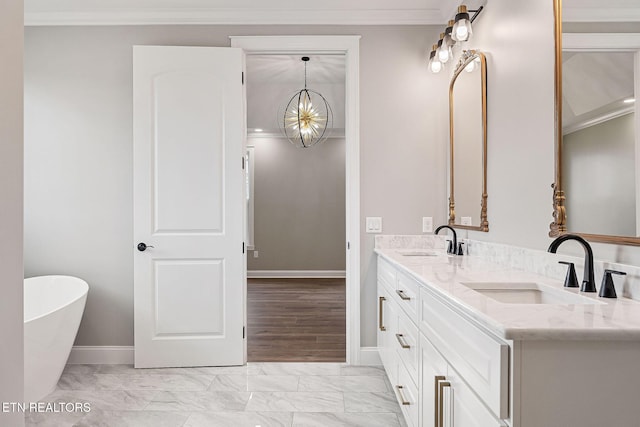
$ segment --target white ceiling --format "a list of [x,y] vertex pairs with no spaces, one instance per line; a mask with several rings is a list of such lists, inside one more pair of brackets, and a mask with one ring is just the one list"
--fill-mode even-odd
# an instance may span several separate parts
[[626,99],[634,97],[634,52],[565,52],[563,54],[563,83],[562,87],[563,97],[563,128],[565,132],[569,132],[601,117],[605,117],[628,109],[633,106],[622,102]]
[[[248,55],[246,62],[247,77],[250,82],[257,83],[269,82],[274,83],[292,83],[302,87],[304,82],[304,63],[301,59],[302,55]],[[307,55],[310,59],[307,64],[307,78],[309,83],[339,83],[344,84],[345,74],[345,59],[343,55]]]
[[[254,128],[262,128],[267,135],[278,134],[278,128],[277,119],[281,110],[286,104],[294,93],[304,87],[304,62],[300,60],[303,55],[257,55],[252,54],[246,56],[247,105],[247,124],[251,135]],[[345,55],[308,55],[310,59],[307,64],[307,78],[308,88],[321,93],[329,103],[333,111],[333,127],[337,129],[335,134],[340,134],[340,129],[344,127],[345,83]]]
[[[293,24],[399,25],[445,24],[455,13],[460,0],[324,0],[320,1],[302,0],[25,0],[25,25],[110,25],[159,24],[265,24],[270,25]],[[464,2],[472,9],[488,0],[469,0]]]

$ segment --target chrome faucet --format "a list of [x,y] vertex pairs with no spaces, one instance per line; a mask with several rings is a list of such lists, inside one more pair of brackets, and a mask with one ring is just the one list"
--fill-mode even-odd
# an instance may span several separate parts
[[582,292],[596,292],[596,289],[594,275],[594,265],[592,248],[586,240],[578,235],[570,234],[563,234],[555,239],[550,245],[547,252],[556,253],[558,247],[564,242],[568,240],[574,240],[579,242],[583,246],[585,253],[584,270],[583,281],[580,290]]
[[453,235],[453,242],[450,241],[447,251],[448,254],[450,254],[454,255],[458,253],[458,254],[462,255],[462,253],[457,252],[458,247],[457,240],[457,236],[455,230],[451,227],[447,225],[441,225],[435,229],[434,234],[438,234],[441,229],[445,228],[450,229]]

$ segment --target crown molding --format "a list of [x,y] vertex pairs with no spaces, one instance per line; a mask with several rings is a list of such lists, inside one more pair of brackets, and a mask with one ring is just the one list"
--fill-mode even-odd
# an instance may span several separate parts
[[131,25],[440,25],[447,23],[439,9],[389,9],[313,10],[267,9],[219,9],[211,8],[207,9],[171,8],[132,8],[117,8],[119,9],[49,11],[25,10],[25,26]]

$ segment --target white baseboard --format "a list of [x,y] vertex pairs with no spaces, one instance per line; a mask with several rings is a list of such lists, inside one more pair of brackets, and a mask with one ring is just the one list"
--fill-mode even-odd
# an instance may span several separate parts
[[360,365],[375,366],[382,365],[382,364],[377,347],[361,347],[360,352]]
[[345,278],[347,273],[343,270],[250,270],[246,272],[248,278]]
[[67,364],[133,364],[134,360],[134,346],[74,346],[71,351]]

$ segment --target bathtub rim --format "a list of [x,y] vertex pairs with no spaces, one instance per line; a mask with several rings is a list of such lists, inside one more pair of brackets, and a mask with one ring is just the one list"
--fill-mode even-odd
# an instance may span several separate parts
[[68,300],[66,304],[28,319],[24,319],[24,323],[25,325],[29,323],[45,317],[61,310],[68,306],[73,304],[82,299],[87,297],[89,288],[89,284],[85,280],[75,276],[65,275],[42,275],[38,276],[24,277],[25,285],[27,280],[31,279],[44,278],[57,279],[55,278],[68,279],[73,279],[73,281],[77,281],[82,288],[82,292],[76,297]]

